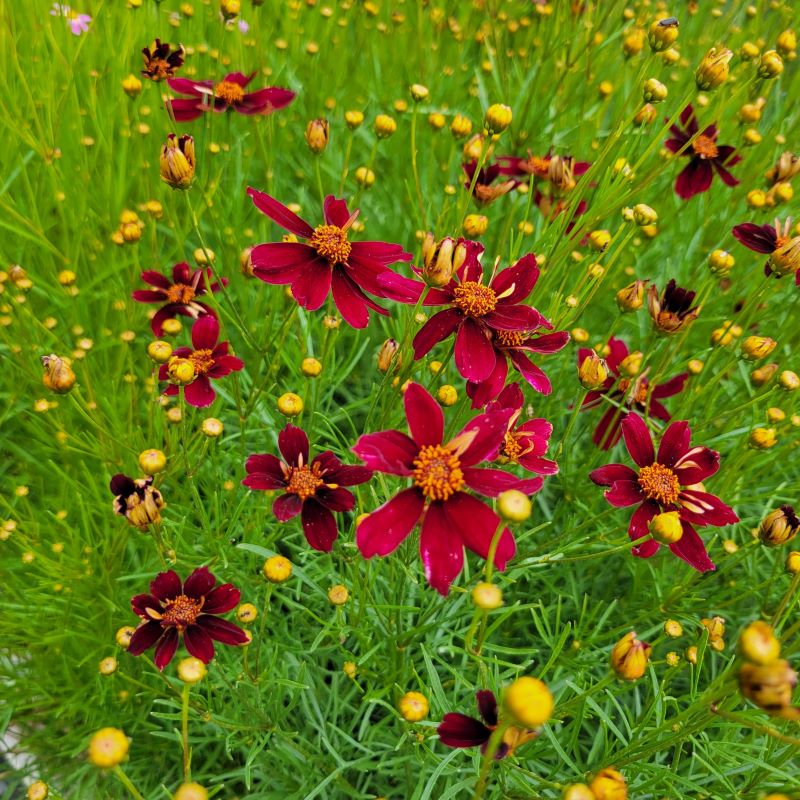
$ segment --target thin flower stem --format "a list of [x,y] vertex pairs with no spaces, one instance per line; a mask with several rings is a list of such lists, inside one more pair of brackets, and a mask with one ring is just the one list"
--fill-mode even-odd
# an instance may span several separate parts
[[[777,610],[773,616],[770,624],[774,628],[780,629],[783,622],[782,617],[790,601],[795,601],[798,588],[800,585],[800,573],[795,574],[789,587],[782,599]],[[776,559],[776,564],[779,562]]]
[[772,727],[754,722],[747,717],[743,715],[722,710],[717,705],[712,705],[711,711],[718,716],[764,734],[780,741],[791,745],[795,747],[800,747],[800,739],[786,735]]
[[185,683],[183,687],[182,696],[181,727],[183,758],[183,764],[184,782],[191,782],[191,753],[189,745],[188,723],[189,709],[190,687],[190,683]]
[[424,231],[427,227],[427,222],[417,161],[416,133],[418,116],[418,111],[415,103],[412,118],[410,137],[411,157],[412,173],[414,178],[416,194],[419,207],[421,227]]
[[482,761],[481,768],[476,786],[472,796],[472,800],[482,800],[488,783],[489,772],[496,753],[501,743],[506,730],[509,726],[508,722],[498,724],[500,725],[493,731],[489,739]]
[[325,194],[322,179],[320,158],[318,154],[314,159],[315,167],[315,171],[317,186],[319,192],[320,198],[320,204],[324,206]]
[[144,800],[144,796],[139,792],[120,766],[116,765],[113,769],[114,774],[125,787],[133,798],[136,800]]

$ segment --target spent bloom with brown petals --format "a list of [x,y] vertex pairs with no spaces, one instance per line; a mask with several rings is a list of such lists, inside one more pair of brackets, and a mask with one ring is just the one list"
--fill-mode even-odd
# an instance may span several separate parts
[[658,332],[667,335],[675,334],[689,327],[699,315],[701,307],[692,305],[696,296],[695,291],[678,287],[675,280],[671,279],[660,296],[657,286],[651,285],[648,289],[648,311]]
[[143,75],[154,82],[160,82],[175,75],[176,71],[183,65],[185,51],[183,45],[178,45],[176,49],[172,50],[171,45],[156,38],[150,46],[142,49],[144,64]]

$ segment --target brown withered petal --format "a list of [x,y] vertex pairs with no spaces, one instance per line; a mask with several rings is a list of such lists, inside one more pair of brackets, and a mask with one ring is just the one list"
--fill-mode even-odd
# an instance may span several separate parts
[[676,281],[671,279],[660,296],[656,285],[651,285],[648,289],[648,310],[655,326],[659,332],[667,335],[676,333],[685,329],[696,319],[700,312],[700,307],[692,305],[696,297],[696,292],[676,286]]

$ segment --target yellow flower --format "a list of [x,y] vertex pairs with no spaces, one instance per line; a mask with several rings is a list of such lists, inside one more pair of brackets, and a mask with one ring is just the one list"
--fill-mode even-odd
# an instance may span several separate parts
[[262,571],[267,580],[273,583],[282,583],[288,580],[292,574],[292,564],[288,559],[282,556],[276,555],[268,558],[262,567]]
[[512,718],[521,725],[530,729],[535,729],[547,722],[552,715],[554,704],[553,697],[545,683],[538,679],[528,676],[524,676],[517,679],[506,689],[503,698],[505,708]]

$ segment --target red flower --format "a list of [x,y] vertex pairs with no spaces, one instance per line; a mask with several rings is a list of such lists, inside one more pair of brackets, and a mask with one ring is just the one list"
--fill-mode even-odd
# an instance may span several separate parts
[[[207,286],[207,280],[211,280],[211,269],[191,269],[187,263],[182,262],[172,266],[172,280],[165,275],[153,270],[148,270],[141,273],[141,277],[144,282],[157,288],[153,290],[135,290],[131,296],[137,301],[144,303],[164,303],[151,320],[151,328],[156,337],[163,334],[163,321],[181,315],[197,319],[204,315],[215,316],[213,310],[195,299],[208,291],[215,292],[221,288],[217,282]],[[227,280],[223,278],[222,285],[227,285]]]
[[795,267],[800,261],[800,257],[791,253],[800,254],[800,237],[791,235],[791,220],[787,219],[782,225],[777,218],[773,225],[760,225],[753,223],[743,223],[733,227],[732,232],[736,239],[747,248],[759,253],[768,254],[777,258],[774,264],[770,258],[765,265],[764,271],[767,276],[775,274],[778,278],[794,270],[796,285],[800,285],[800,268]]
[[[490,738],[498,723],[498,706],[494,694],[486,689],[476,692],[480,720],[460,713],[447,713],[438,727],[437,732],[442,743],[452,748],[462,748],[479,747],[484,754]],[[511,754],[515,748],[536,737],[536,733],[510,726],[507,730],[495,754],[494,759],[501,759]]]
[[[493,164],[480,169],[476,179],[475,174],[477,167],[477,162],[473,161],[462,166],[467,178],[465,188],[472,189],[473,198],[478,205],[487,205],[516,187],[518,182],[512,179],[506,180],[497,184],[493,183],[501,174],[501,168],[499,164]],[[473,178],[475,183],[473,188]]]
[[479,257],[484,250],[480,244],[469,242],[466,258],[446,287],[429,289],[424,300],[424,306],[451,305],[447,309],[437,312],[425,324],[412,341],[416,360],[422,358],[438,343],[455,333],[455,363],[461,375],[474,384],[489,383],[481,394],[477,386],[467,390],[476,408],[498,395],[504,384],[507,372],[506,355],[537,391],[550,392],[550,385],[543,373],[522,352],[554,352],[566,344],[568,333],[554,334],[552,339],[545,337],[531,338],[530,334],[540,328],[552,328],[551,324],[533,307],[523,304],[535,286],[539,273],[534,254],[524,256],[515,265],[497,273],[485,284]]
[[[623,377],[620,373],[620,364],[629,354],[628,348],[622,340],[612,337],[608,343],[610,351],[605,360],[610,374],[601,388],[587,393],[582,405],[582,410],[598,407],[604,400],[612,402],[599,421],[592,437],[592,441],[603,450],[609,450],[618,442],[622,434],[621,421],[628,410],[634,410],[641,414],[647,414],[665,422],[670,421],[671,415],[659,400],[679,394],[683,389],[689,373],[682,373],[661,384],[652,385],[644,374],[634,378]],[[582,347],[578,352],[578,367],[593,351]]]
[[[411,436],[392,430],[362,435],[352,449],[369,468],[380,472],[411,478],[414,484],[402,491],[369,515],[357,526],[356,541],[363,557],[385,556],[393,552],[421,521],[420,553],[428,583],[445,596],[452,582],[462,571],[464,546],[486,560],[494,535],[502,521],[490,507],[466,492],[466,487],[482,495],[493,497],[508,489],[531,490],[516,477],[502,470],[474,466],[496,456],[506,431],[510,411],[499,410],[475,416],[452,441],[444,443],[444,420],[441,408],[427,391],[418,384],[410,383],[404,397],[405,411]],[[515,544],[510,529],[503,528],[495,555],[495,566],[501,571],[515,552]]]
[[[716,473],[719,468],[719,453],[704,447],[690,447],[691,432],[687,421],[674,422],[665,430],[656,456],[651,435],[643,419],[632,412],[623,419],[621,426],[627,450],[639,468],[638,472],[623,464],[609,464],[593,471],[589,476],[595,484],[611,487],[604,494],[610,505],[618,507],[638,505],[630,521],[628,532],[634,542],[648,535],[648,524],[655,515],[667,511],[678,511],[683,531],[681,538],[669,546],[673,553],[701,572],[716,569],[693,526],[726,525],[736,523],[739,517],[717,497],[704,491],[701,482]],[[659,543],[651,539],[633,548],[633,555],[646,558],[653,556],[659,550]]]
[[195,81],[184,78],[169,78],[167,82],[170,88],[180,94],[189,95],[191,99],[179,98],[166,101],[167,108],[178,122],[191,121],[210,110],[221,113],[231,109],[243,115],[265,115],[285,107],[295,98],[295,93],[285,88],[269,87],[252,92],[246,93],[245,89],[257,73],[251,73],[249,77],[237,72],[226,75],[221,82],[205,81]]
[[343,487],[363,484],[371,478],[372,472],[364,467],[344,465],[331,451],[324,451],[309,462],[309,442],[304,430],[289,424],[279,434],[278,445],[283,461],[270,454],[257,454],[249,456],[246,463],[247,476],[242,484],[256,490],[285,490],[274,502],[271,510],[279,521],[285,522],[302,512],[302,525],[307,542],[316,550],[330,552],[339,532],[333,513],[350,511],[355,505],[355,496]]
[[394,273],[387,265],[411,260],[411,255],[399,245],[373,241],[363,242],[349,242],[349,230],[359,211],[350,214],[345,201],[328,195],[323,203],[325,223],[314,228],[272,197],[249,187],[248,193],[259,210],[283,228],[306,242],[284,242],[260,244],[253,248],[250,254],[254,275],[266,283],[291,285],[292,294],[300,306],[313,311],[322,306],[331,292],[336,306],[346,322],[355,328],[365,328],[369,321],[369,309],[388,316],[387,311],[369,298],[365,292],[380,297],[401,299],[392,288],[416,283]]
[[[740,161],[742,157],[735,154],[735,147],[726,145],[717,145],[718,130],[715,124],[708,125],[698,136],[699,127],[691,103],[681,113],[680,120],[683,127],[672,125],[670,129],[673,136],[665,141],[666,148],[675,154],[682,150],[681,155],[690,158],[688,165],[681,171],[676,180],[675,191],[682,199],[688,199],[706,191],[710,188],[715,170],[726,186],[736,186],[740,182],[726,169]],[[686,147],[692,138],[692,144]]]
[[[540,418],[530,419],[517,426],[524,402],[522,391],[517,383],[507,385],[497,399],[486,406],[487,413],[510,409],[512,413],[508,420],[506,433],[498,454],[498,461],[520,465],[525,470],[542,475],[557,474],[558,466],[555,461],[542,457],[547,451],[553,427],[547,420]],[[538,491],[542,484],[542,478],[524,482],[530,487],[537,486],[531,491]]]
[[[195,378],[184,387],[186,402],[193,406],[201,408],[211,405],[216,395],[211,383],[212,379],[218,379],[243,368],[244,364],[240,359],[229,354],[229,342],[218,342],[219,334],[219,323],[215,316],[208,315],[199,319],[194,325],[191,332],[193,348],[183,347],[177,348],[173,353],[173,357],[185,358],[191,361],[194,367]],[[159,379],[163,381],[168,379],[168,364],[162,364],[159,371]],[[179,394],[179,387],[171,383],[163,393],[171,396]]]
[[143,621],[132,635],[128,650],[131,655],[138,656],[155,645],[155,665],[162,671],[174,656],[181,637],[189,654],[208,664],[214,656],[214,640],[230,645],[243,645],[249,641],[245,632],[237,626],[216,616],[233,610],[240,600],[240,591],[231,584],[216,586],[216,579],[206,566],[193,571],[183,584],[177,574],[172,570],[158,574],[150,586],[150,594],[137,595],[130,600],[133,610]]

